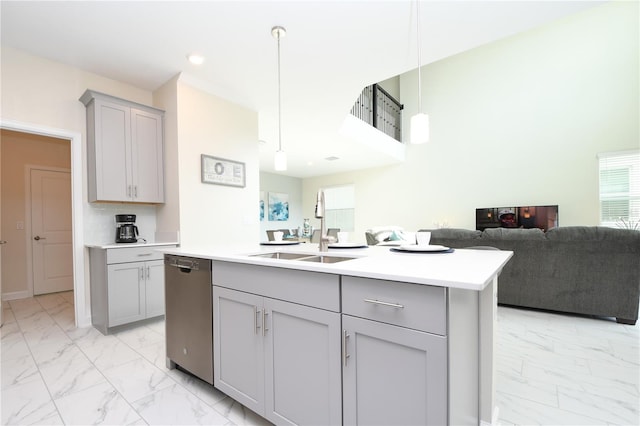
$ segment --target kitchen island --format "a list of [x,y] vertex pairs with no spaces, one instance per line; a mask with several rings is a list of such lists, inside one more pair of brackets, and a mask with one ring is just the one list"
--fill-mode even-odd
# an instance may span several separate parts
[[491,424],[495,418],[493,356],[497,277],[513,253],[506,251],[462,250],[433,253],[396,252],[391,247],[370,247],[358,249],[333,249],[320,253],[314,243],[284,246],[238,245],[234,247],[188,247],[164,249],[164,253],[212,260],[214,385],[258,414],[277,424]]

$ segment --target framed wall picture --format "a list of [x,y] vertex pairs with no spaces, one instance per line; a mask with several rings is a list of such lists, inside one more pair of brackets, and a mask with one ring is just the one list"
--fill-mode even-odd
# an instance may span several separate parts
[[269,192],[268,197],[269,197],[268,204],[268,221],[287,221],[289,218],[289,209],[288,194],[284,193]]
[[245,177],[245,165],[244,163],[202,154],[201,157],[201,179],[202,183],[214,184],[239,187],[245,187],[246,178]]
[[260,214],[260,221],[264,221],[265,215],[265,193],[264,191],[260,191],[260,198],[259,202]]

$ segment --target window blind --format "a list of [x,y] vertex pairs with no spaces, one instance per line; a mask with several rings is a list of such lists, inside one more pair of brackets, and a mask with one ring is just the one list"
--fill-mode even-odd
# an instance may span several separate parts
[[626,227],[640,222],[640,150],[602,153],[598,155],[599,163],[599,188],[600,210],[600,224],[605,226],[620,227]]

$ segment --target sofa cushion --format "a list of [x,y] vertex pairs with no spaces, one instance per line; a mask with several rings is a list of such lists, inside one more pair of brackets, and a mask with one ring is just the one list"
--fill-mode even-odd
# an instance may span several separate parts
[[516,228],[488,228],[483,231],[482,236],[483,239],[491,239],[514,240],[545,240],[545,233],[541,229],[535,228],[528,229]]
[[431,238],[444,238],[467,239],[479,239],[481,236],[481,231],[473,230],[462,229],[452,228],[440,228],[438,229],[432,229],[434,230],[427,229],[419,230],[418,232],[426,231],[431,233]]
[[614,240],[619,242],[626,241],[636,241],[640,240],[640,231],[636,231],[624,229],[619,229],[600,226],[586,227],[588,226],[571,226],[569,227],[559,227],[548,230],[546,235],[548,240],[584,241],[591,241]]

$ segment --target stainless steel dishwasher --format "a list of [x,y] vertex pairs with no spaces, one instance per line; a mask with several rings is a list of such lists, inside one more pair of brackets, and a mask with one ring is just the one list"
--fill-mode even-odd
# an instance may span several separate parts
[[212,282],[211,261],[206,259],[165,255],[165,303],[166,345],[167,367],[171,369],[177,366],[213,385],[212,310]]

